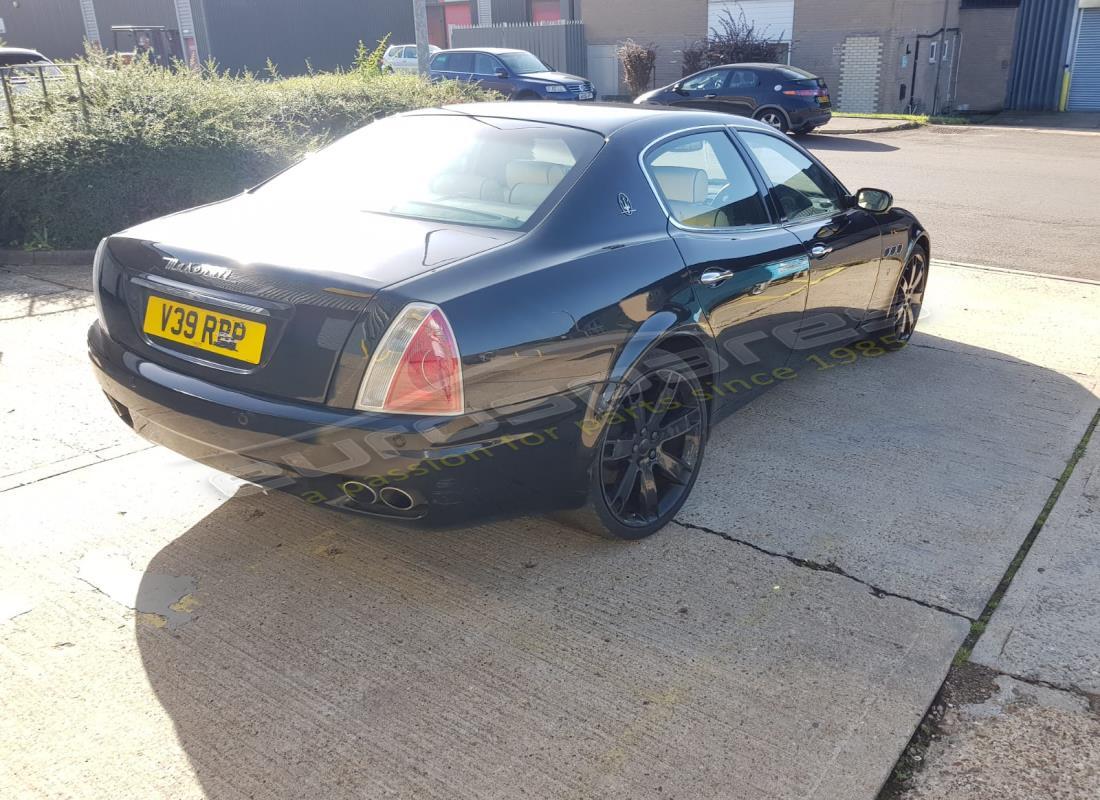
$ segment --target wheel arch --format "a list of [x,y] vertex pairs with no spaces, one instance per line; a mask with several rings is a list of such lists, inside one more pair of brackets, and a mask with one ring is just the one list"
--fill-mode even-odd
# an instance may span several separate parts
[[785,130],[791,130],[791,122],[790,115],[780,106],[772,103],[768,103],[757,107],[753,112],[753,119],[758,119],[760,115],[767,111],[772,110],[778,111],[782,115],[785,122]]
[[[720,365],[717,349],[709,332],[698,324],[684,309],[679,313],[669,310],[658,312],[647,319],[634,333],[620,350],[612,364],[603,388],[586,411],[583,430],[591,432],[589,444],[594,444],[602,431],[601,419],[614,406],[624,385],[626,376],[655,351],[670,352],[685,361],[702,383],[716,373]],[[707,401],[708,412],[713,412],[714,401],[712,397]]]

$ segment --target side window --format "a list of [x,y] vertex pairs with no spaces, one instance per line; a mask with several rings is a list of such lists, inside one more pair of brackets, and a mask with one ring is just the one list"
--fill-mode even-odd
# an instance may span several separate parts
[[450,71],[462,73],[473,73],[474,54],[467,52],[457,52],[451,53],[447,69]]
[[727,70],[712,70],[695,76],[684,81],[681,87],[684,90],[694,91],[703,90],[716,90],[721,88],[725,81],[727,74]]
[[758,76],[753,72],[745,70],[733,70],[730,75],[728,86],[731,89],[745,89],[757,86],[759,82]]
[[450,53],[439,53],[430,61],[430,68],[439,71],[447,71],[449,68]]
[[479,53],[475,55],[473,72],[480,76],[494,76],[497,64],[494,58],[487,54]]
[[752,153],[774,187],[773,193],[785,216],[791,220],[840,212],[844,207],[844,191],[825,170],[790,144],[772,135],[741,131],[740,136]]
[[402,50],[400,57],[407,59],[417,59],[417,48],[414,46],[405,46]]
[[717,130],[684,136],[664,143],[649,152],[645,159],[646,168],[671,215],[685,226],[699,228],[721,228],[768,224],[770,220],[756,184],[744,161],[725,133]]

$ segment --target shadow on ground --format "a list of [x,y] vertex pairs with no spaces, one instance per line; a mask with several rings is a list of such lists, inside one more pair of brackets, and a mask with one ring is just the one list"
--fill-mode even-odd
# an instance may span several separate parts
[[[875,795],[935,693],[969,624],[964,617],[884,594],[843,575],[807,568],[712,534],[675,525],[648,541],[630,544],[601,541],[541,519],[524,518],[447,532],[407,530],[314,508],[284,495],[232,498],[155,555],[141,591],[162,591],[164,575],[191,575],[197,585],[178,627],[157,627],[140,618],[135,633],[148,677],[208,797],[625,798],[867,798]],[[973,597],[990,594],[1052,487],[1051,473],[1093,395],[1072,378],[990,351],[924,336],[902,353],[818,372],[807,370],[720,425],[689,518],[707,517],[728,536],[792,556],[825,525],[835,541],[831,557],[856,577],[909,570],[898,589],[970,568],[974,580],[937,604],[969,608]],[[925,526],[951,533],[950,541],[925,537]]]
[[[815,133],[811,135],[802,137],[797,141],[810,151],[824,150],[829,151],[868,152],[882,153],[895,151],[899,149],[895,146],[865,138],[860,135],[831,135]],[[873,135],[875,132],[870,132],[866,135]]]

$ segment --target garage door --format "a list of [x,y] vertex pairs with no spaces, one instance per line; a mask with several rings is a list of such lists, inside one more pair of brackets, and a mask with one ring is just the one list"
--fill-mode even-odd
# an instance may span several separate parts
[[1069,111],[1100,111],[1100,8],[1086,8],[1081,10],[1071,81],[1068,105]]

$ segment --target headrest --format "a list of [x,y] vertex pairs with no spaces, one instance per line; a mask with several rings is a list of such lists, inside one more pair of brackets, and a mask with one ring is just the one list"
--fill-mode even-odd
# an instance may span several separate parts
[[545,184],[553,186],[563,179],[567,171],[564,166],[550,162],[531,160],[515,160],[507,163],[505,174],[507,184],[512,187],[522,183],[531,184]]
[[652,171],[663,193],[668,201],[691,203],[705,203],[707,199],[708,180],[706,172],[702,170],[688,167],[668,166],[654,166]]

